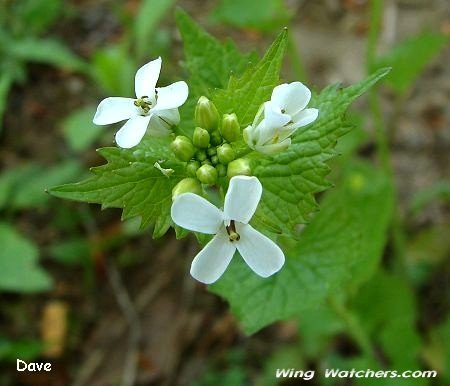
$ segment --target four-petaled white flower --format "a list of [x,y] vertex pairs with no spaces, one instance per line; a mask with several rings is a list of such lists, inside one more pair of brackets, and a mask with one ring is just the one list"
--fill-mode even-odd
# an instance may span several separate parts
[[141,140],[149,126],[149,134],[157,136],[168,135],[170,126],[179,124],[180,118],[178,108],[186,101],[188,94],[188,85],[182,80],[165,87],[156,88],[156,84],[159,77],[162,61],[160,57],[142,66],[135,75],[135,91],[137,99],[118,97],[110,97],[103,100],[99,105],[93,120],[94,124],[104,125],[118,122],[127,119],[129,119],[116,134],[115,138],[118,145],[123,148],[130,148],[136,146]]
[[312,108],[306,108],[311,98],[311,93],[309,89],[300,82],[293,82],[288,84],[283,84],[275,87],[272,93],[271,100],[263,104],[256,115],[252,125],[247,127],[243,132],[245,140],[250,148],[262,153],[271,155],[279,152],[287,148],[291,143],[290,136],[299,128],[308,125],[317,119],[318,115],[318,109]]
[[219,279],[229,264],[234,254],[237,249],[245,261],[254,272],[260,276],[267,277],[279,271],[285,262],[284,252],[271,240],[256,230],[248,223],[256,210],[262,193],[262,185],[256,177],[236,176],[230,180],[229,188],[226,194],[223,212],[205,199],[192,193],[185,193],[178,196],[172,205],[171,214],[173,220],[177,225],[193,231],[209,234],[215,234],[214,238],[195,257],[191,266],[191,275],[197,280],[206,284],[212,283]]

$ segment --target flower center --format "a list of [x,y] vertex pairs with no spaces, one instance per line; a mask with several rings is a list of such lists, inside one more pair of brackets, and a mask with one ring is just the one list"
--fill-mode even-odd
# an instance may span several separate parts
[[275,144],[279,142],[279,133],[275,134],[270,142],[272,143],[270,144]]
[[134,101],[134,105],[139,108],[140,108],[142,112],[144,115],[148,114],[153,105],[153,104],[148,97],[149,96],[142,96]]
[[237,241],[240,239],[240,235],[236,232],[235,223],[235,221],[234,220],[230,220],[230,225],[225,227],[229,236],[229,241],[232,242]]

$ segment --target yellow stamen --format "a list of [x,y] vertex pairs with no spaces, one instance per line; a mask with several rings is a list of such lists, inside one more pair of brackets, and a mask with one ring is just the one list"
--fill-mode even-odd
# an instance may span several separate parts
[[236,232],[235,224],[234,220],[231,220],[229,226],[226,226],[226,229],[229,236],[229,241],[232,242],[237,241],[240,239],[240,235]]

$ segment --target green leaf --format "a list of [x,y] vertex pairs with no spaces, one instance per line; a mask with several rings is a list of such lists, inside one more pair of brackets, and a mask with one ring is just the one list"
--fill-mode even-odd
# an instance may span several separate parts
[[443,322],[438,325],[433,327],[429,334],[429,342],[428,347],[423,351],[423,356],[430,368],[436,370],[443,381],[442,385],[450,383],[450,316],[448,316]]
[[89,263],[91,252],[89,242],[84,238],[71,238],[73,239],[66,240],[56,243],[51,246],[49,251],[51,256],[56,260],[60,262],[69,266],[75,266],[84,264]]
[[[104,148],[97,150],[109,163],[91,169],[93,176],[81,182],[54,187],[49,190],[52,195],[63,198],[92,203],[102,204],[102,209],[111,207],[123,208],[122,220],[137,216],[141,217],[141,228],[147,227],[150,223],[155,223],[153,237],[160,237],[167,231],[171,223],[170,214],[170,209],[172,201],[171,194],[172,189],[184,176],[184,164],[173,159],[169,149],[170,138],[158,138],[147,136],[139,145],[132,149]],[[154,165],[158,161],[165,168],[174,170],[173,174],[169,177],[162,174]]]
[[0,250],[0,290],[29,293],[43,291],[50,289],[52,285],[52,281],[45,271],[37,265],[38,255],[38,251],[35,245],[30,241],[25,238],[9,225],[5,223],[0,223],[0,245],[2,246]]
[[[321,210],[304,230],[297,244],[290,238],[283,249],[286,255],[286,263],[279,273],[267,279],[258,278],[237,255],[222,278],[209,289],[230,301],[232,311],[239,319],[247,333],[252,333],[274,321],[281,320],[308,312],[311,308],[315,308],[329,296],[347,288],[357,267],[365,266],[369,257],[366,252],[367,245],[362,242],[366,240],[361,237],[361,229],[379,221],[378,216],[385,217],[379,211],[384,209],[379,206],[389,191],[389,186],[385,183],[366,183],[362,189],[359,184],[357,190],[352,184],[352,180],[345,180],[339,188],[328,193],[321,204]],[[379,207],[373,219],[359,215],[363,206]],[[371,175],[376,177],[375,181],[381,178],[375,169],[371,169]]]
[[24,360],[32,360],[38,357],[43,352],[44,346],[42,342],[34,340],[14,340],[7,339],[0,337],[0,359],[16,363],[18,357]]
[[[56,20],[61,14],[64,8],[63,0],[48,0],[36,2],[35,0],[25,0],[18,3],[15,10],[16,16],[20,21],[22,28],[26,29],[27,33],[31,35],[35,35],[46,31]],[[65,3],[66,7],[69,5]]]
[[36,208],[45,204],[49,198],[45,191],[50,186],[67,182],[80,176],[81,170],[79,163],[75,161],[67,161],[51,168],[46,168],[40,165],[34,164],[23,165],[8,171],[0,176],[0,208],[8,206],[9,208],[16,209]]
[[417,316],[416,303],[412,289],[403,279],[397,276],[380,270],[363,288],[358,291],[354,307],[358,314],[362,324],[369,334],[379,343],[395,369],[400,370],[414,369],[418,367],[419,353],[421,341],[416,329],[416,320]]
[[219,90],[214,94],[212,98],[218,109],[222,114],[234,112],[237,116],[242,127],[251,124],[261,104],[270,99],[273,88],[278,85],[281,66],[287,43],[287,30],[285,29],[272,44],[260,62],[246,71],[242,77],[231,76],[226,90]]
[[205,31],[199,26],[182,10],[178,9],[176,15],[176,21],[182,37],[185,57],[185,66],[189,73],[189,98],[180,110],[181,119],[178,133],[191,137],[195,126],[193,120],[195,106],[199,97],[203,95],[210,97],[213,89],[226,87],[231,74],[241,74],[248,66],[251,61],[255,59],[255,54],[251,53],[244,55],[240,53],[232,41],[228,40],[223,44]]
[[98,138],[104,130],[103,126],[95,125],[92,121],[96,110],[96,106],[85,106],[77,110],[76,110],[66,117],[62,123],[63,132],[66,140],[72,150],[76,152],[81,152],[89,148]]
[[[313,100],[310,105],[319,108],[319,117],[315,122],[296,133],[293,137],[291,146],[286,150],[271,158],[264,158],[254,153],[250,156],[253,160],[253,174],[259,178],[264,188],[262,199],[256,215],[261,221],[280,225],[282,232],[296,238],[296,228],[298,224],[308,222],[313,211],[318,209],[313,195],[328,188],[330,184],[324,177],[330,172],[326,162],[335,155],[334,147],[338,138],[347,133],[352,128],[345,118],[346,110],[350,104],[388,73],[389,69],[381,69],[363,81],[352,86],[342,89],[336,86],[327,87]],[[270,87],[268,94],[272,91]]]
[[96,51],[93,56],[92,61],[92,74],[95,80],[100,86],[106,94],[113,95],[117,95],[130,96],[134,95],[134,78],[137,67],[135,62],[128,53],[127,44],[120,43]]
[[152,46],[153,34],[158,24],[170,8],[175,2],[175,0],[161,0],[157,1],[151,0],[143,0],[137,13],[134,23],[134,38],[136,45],[136,49],[138,58],[145,57],[148,49]]
[[264,371],[262,377],[264,382],[259,384],[266,386],[277,386],[284,383],[282,380],[274,376],[279,368],[289,368],[302,369],[307,367],[302,355],[302,346],[295,344],[283,345],[277,344],[276,348],[264,362]]
[[392,183],[390,177],[381,170],[377,170],[367,163],[360,161],[359,162],[353,161],[345,169],[343,179],[340,183],[344,185],[348,199],[347,205],[355,208],[358,219],[361,240],[364,250],[364,258],[352,267],[351,272],[352,279],[348,282],[347,286],[351,289],[355,291],[374,274],[377,269],[382,258],[387,240],[389,227],[393,215],[394,203],[394,195]]
[[229,24],[236,27],[253,28],[264,31],[282,27],[288,23],[291,14],[284,5],[283,0],[261,0],[256,2],[253,0],[221,0],[219,4],[214,10],[211,16],[214,21]]
[[218,366],[212,361],[206,362],[206,367],[200,378],[189,384],[191,386],[208,386],[223,385],[244,386],[248,385],[248,377],[245,365],[246,360],[246,356],[243,349],[233,349],[233,348],[224,353],[223,358],[221,358],[222,365]]
[[231,40],[227,40],[223,45],[199,26],[182,10],[178,9],[176,15],[176,21],[182,37],[185,57],[185,66],[189,72],[190,80],[189,79],[190,92],[195,94],[196,100],[200,95],[210,96],[210,91],[215,88],[225,88],[232,73],[237,74],[241,74],[249,64],[256,56],[252,53],[245,55],[241,54]]
[[0,175],[0,208],[3,208],[7,205],[13,200],[15,194],[22,184],[26,183],[26,181],[39,171],[39,167],[35,164],[25,164],[8,170]]
[[9,54],[24,61],[35,62],[49,64],[60,68],[83,72],[87,72],[88,68],[86,63],[72,52],[66,45],[60,41],[50,38],[40,39],[31,37],[16,41],[8,47]]
[[419,214],[419,212],[431,202],[435,200],[442,199],[445,203],[450,203],[450,181],[441,180],[426,188],[415,193],[411,200],[410,208],[411,212],[415,215]]
[[450,233],[450,222],[434,224],[433,226],[422,229],[413,236],[408,242],[406,253],[406,266],[408,276],[416,286],[425,285],[433,274],[436,267],[447,259],[450,254],[450,241],[448,236]]
[[353,220],[354,215],[338,201],[325,200],[322,210],[304,231],[300,240],[289,252],[284,247],[286,254],[286,263],[280,272],[272,277],[265,279],[260,278],[245,265],[240,257],[236,256],[222,278],[214,285],[210,287],[212,291],[226,298],[230,303],[233,313],[238,317],[247,333],[252,333],[274,321],[292,317],[313,307],[325,299],[329,292],[337,290],[344,280],[349,278],[349,270],[358,258],[359,241],[357,224]]
[[334,336],[345,332],[345,323],[326,303],[299,315],[299,321],[298,328],[301,335],[302,349],[309,360],[317,360],[322,357],[332,343]]
[[14,80],[13,75],[8,72],[2,72],[0,75],[0,134],[2,130],[3,115],[5,111],[7,104],[7,99],[9,92]]
[[395,46],[387,53],[375,60],[374,69],[392,65],[393,70],[386,79],[386,80],[398,94],[402,94],[406,92],[420,75],[433,58],[448,44],[449,40],[445,35],[428,32],[423,32],[404,41]]
[[365,117],[363,112],[356,112],[352,111],[345,116],[353,129],[348,133],[342,137],[340,139],[335,148],[336,152],[340,155],[339,159],[335,159],[335,164],[340,165],[345,164],[346,161],[352,157],[363,144],[369,142],[369,134],[364,130],[365,124]]

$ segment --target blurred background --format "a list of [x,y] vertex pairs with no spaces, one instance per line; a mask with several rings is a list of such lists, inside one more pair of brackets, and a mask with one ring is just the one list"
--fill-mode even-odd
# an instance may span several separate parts
[[[303,384],[301,380],[276,380],[276,368],[316,369],[351,366],[369,368],[363,349],[368,344],[380,366],[387,369],[433,369],[439,372],[438,380],[411,380],[407,384],[450,385],[450,321],[449,317],[450,193],[450,5],[448,0],[297,0],[219,0],[215,1],[185,0],[71,0],[0,0],[0,385],[191,385],[195,386]],[[343,158],[333,162],[332,180],[336,182],[347,157],[357,157],[379,166],[377,126],[385,127],[396,191],[393,225],[386,232],[379,270],[362,285],[345,313],[333,312],[322,304],[310,313],[268,327],[250,337],[245,335],[225,302],[188,276],[191,259],[199,248],[193,237],[177,242],[172,231],[160,240],[151,240],[151,230],[139,230],[139,219],[120,222],[121,211],[55,199],[44,193],[48,187],[85,178],[89,167],[104,163],[94,148],[113,145],[115,127],[98,127],[90,123],[98,102],[107,95],[132,96],[136,68],[160,55],[164,62],[160,85],[186,78],[181,40],[173,15],[178,5],[219,40],[231,37],[242,51],[264,51],[283,26],[289,26],[290,40],[283,75],[285,81],[302,80],[316,92],[335,81],[347,85],[363,79],[370,70],[387,64],[395,68],[370,102],[366,95],[352,107],[350,116],[357,128],[340,143]],[[51,373],[16,372],[16,359],[52,363]],[[308,385],[364,385],[371,381],[331,380],[316,376]],[[373,379],[373,385],[401,385],[396,383]]]

